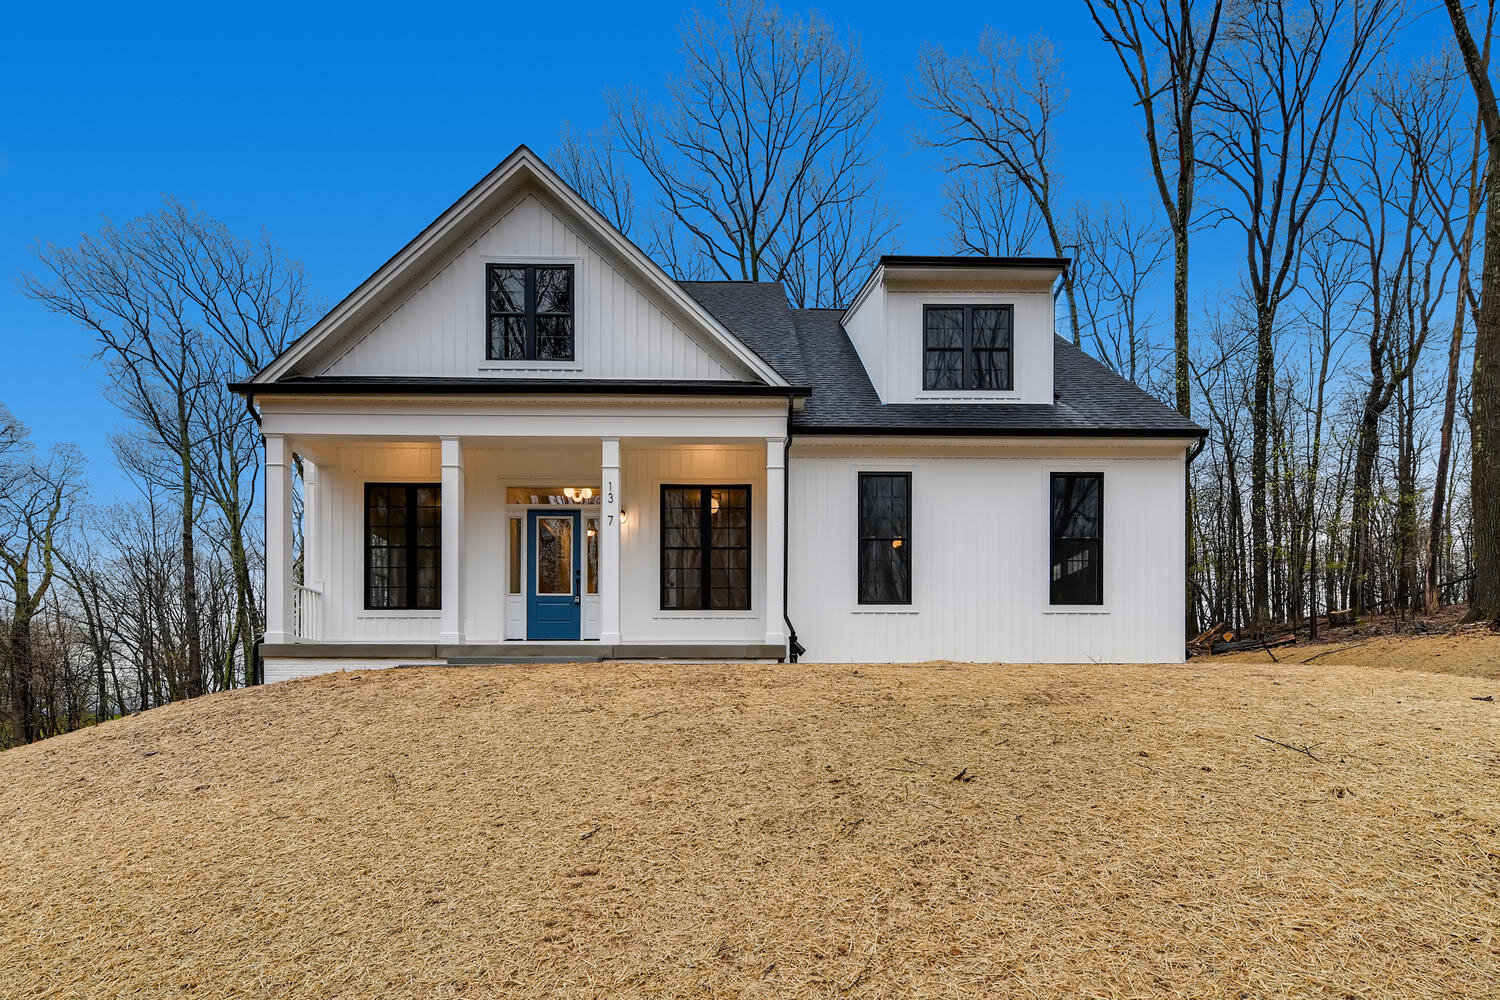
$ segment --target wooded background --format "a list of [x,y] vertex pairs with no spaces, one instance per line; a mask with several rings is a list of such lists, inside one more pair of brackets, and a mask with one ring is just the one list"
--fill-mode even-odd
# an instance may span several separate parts
[[[1475,619],[1500,620],[1500,445],[1500,229],[1500,117],[1488,67],[1495,2],[1416,9],[1384,0],[1088,0],[1099,47],[1072,57],[1115,61],[1121,87],[1103,97],[1140,122],[1140,146],[1110,153],[1147,166],[1157,197],[1131,204],[1099,191],[1087,203],[1063,204],[1056,126],[1068,113],[1067,65],[1049,39],[987,32],[966,51],[923,50],[906,94],[927,121],[911,140],[944,186],[951,253],[1067,256],[1074,262],[1058,285],[1058,333],[1210,430],[1191,463],[1185,636],[1219,623],[1249,634],[1316,630],[1331,612],[1407,619],[1464,602]],[[123,420],[110,444],[136,495],[111,505],[90,503],[85,459],[69,445],[38,451],[23,421],[0,404],[0,748],[179,699],[256,682],[254,645],[263,628],[260,436],[250,412],[224,386],[257,372],[321,312],[302,265],[264,235],[249,240],[172,198],[157,214],[104,228],[75,247],[39,246],[35,268],[16,278],[24,293],[76,322]],[[794,306],[844,306],[899,229],[901,194],[885,187],[872,134],[882,93],[851,35],[821,19],[748,1],[689,16],[682,28],[683,65],[661,94],[606,94],[607,125],[591,133],[565,128],[550,160],[600,211],[678,277],[782,281]],[[1191,284],[1193,246],[1205,239],[1244,248],[1237,281],[1208,290]],[[1396,58],[1391,41],[1418,16],[1444,20],[1451,44],[1420,59]]]

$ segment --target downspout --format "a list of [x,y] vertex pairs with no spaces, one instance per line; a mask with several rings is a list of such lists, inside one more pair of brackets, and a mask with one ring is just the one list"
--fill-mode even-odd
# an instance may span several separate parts
[[795,664],[806,650],[798,640],[796,630],[789,616],[790,518],[790,449],[792,441],[793,412],[795,396],[789,392],[787,399],[787,430],[784,447],[783,492],[783,618],[787,628],[789,661]]
[[[1206,443],[1206,436],[1198,438],[1194,445],[1188,449],[1184,467],[1184,495],[1186,500],[1191,495],[1190,468],[1193,462],[1204,450]],[[1192,554],[1189,549],[1185,552],[1184,571],[1184,596],[1191,606],[1192,597],[1189,592],[1193,582],[1188,577],[1187,570],[1192,564]],[[1191,510],[1185,505],[1184,541],[1186,546],[1191,543]],[[1192,654],[1191,650],[1185,650],[1185,660],[1191,658]],[[1185,620],[1187,617],[1187,606],[1184,610]]]
[[[247,677],[247,686],[263,684],[263,662],[261,654],[261,648],[265,638],[264,631],[253,641],[252,663],[247,665],[247,672],[252,673],[254,679]],[[253,405],[253,391],[247,390],[245,394],[245,403],[247,411],[253,418],[258,427],[263,427],[262,418]],[[262,432],[262,444],[264,448],[264,436]],[[263,588],[265,583],[263,577]]]

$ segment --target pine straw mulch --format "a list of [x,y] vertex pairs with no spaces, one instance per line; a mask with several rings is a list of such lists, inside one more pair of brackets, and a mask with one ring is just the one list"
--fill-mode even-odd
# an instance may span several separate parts
[[337,675],[200,699],[0,755],[0,997],[1075,997],[1492,997],[1500,970],[1500,703],[1471,700],[1498,687],[1469,678],[1354,668],[1197,663],[1182,667],[636,665],[434,668]]
[[1500,680],[1500,637],[1485,624],[1455,626],[1454,630],[1397,634],[1387,633],[1361,634],[1356,630],[1335,639],[1314,643],[1303,640],[1294,645],[1265,650],[1250,650],[1206,657],[1194,663],[1270,663],[1274,661],[1319,666],[1339,665],[1443,673],[1489,680]]

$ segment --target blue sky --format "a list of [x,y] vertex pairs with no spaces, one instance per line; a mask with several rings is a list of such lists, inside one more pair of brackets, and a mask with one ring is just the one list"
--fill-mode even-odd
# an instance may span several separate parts
[[[0,14],[0,399],[31,426],[38,444],[73,439],[89,454],[96,499],[123,491],[106,443],[120,416],[101,394],[87,334],[18,294],[14,276],[33,266],[34,243],[74,243],[107,216],[120,221],[158,209],[164,193],[188,199],[244,236],[263,228],[308,267],[314,290],[328,303],[343,296],[519,143],[549,155],[565,120],[587,130],[604,122],[603,92],[634,83],[654,95],[680,66],[678,30],[687,5],[576,1],[570,4],[402,5],[156,4],[147,14],[123,5],[16,3]],[[1060,47],[1071,95],[1060,129],[1065,201],[1151,203],[1137,117],[1112,54],[1100,43],[1083,3],[992,3],[941,9],[862,3],[816,4],[827,20],[858,35],[869,69],[884,85],[879,138],[889,191],[905,218],[898,242],[905,252],[947,252],[940,178],[933,152],[915,149],[910,137],[923,121],[908,97],[922,44],[971,49],[986,23],[1022,37],[1044,29]],[[1197,299],[1231,284],[1238,243],[1225,231],[1200,238]],[[1403,51],[1427,51],[1445,24],[1428,15],[1401,40]]]

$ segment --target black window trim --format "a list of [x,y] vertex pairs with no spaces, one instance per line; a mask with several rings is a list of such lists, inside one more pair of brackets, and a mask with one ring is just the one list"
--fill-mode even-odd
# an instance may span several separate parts
[[[438,490],[441,505],[441,483],[426,481],[366,481],[364,485],[364,510],[363,517],[364,533],[362,541],[364,574],[362,603],[364,610],[373,612],[396,611],[441,611],[443,603],[442,568],[441,519],[439,523],[439,544],[435,547],[436,557],[435,568],[438,580],[438,603],[432,608],[418,607],[414,601],[417,541],[416,497],[419,490],[425,488]],[[408,578],[406,589],[407,595],[406,602],[398,606],[387,605],[375,606],[370,603],[371,558],[370,529],[370,496],[372,489],[400,488],[407,490],[406,513],[409,531],[406,545]]]
[[[923,304],[922,323],[922,391],[928,393],[1002,393],[1015,391],[1015,322],[1014,305],[1010,303],[958,303],[931,302]],[[927,386],[926,358],[929,350],[949,350],[953,349],[929,348],[927,340],[928,316],[933,309],[946,310],[962,309],[964,316],[961,372],[963,376],[964,386],[954,389],[939,389]],[[1006,385],[992,389],[983,389],[972,386],[973,330],[972,318],[974,309],[998,309],[1008,314],[1008,342],[1003,349],[1007,357],[1006,374]],[[998,348],[981,348],[981,350],[1002,350]]]
[[[1047,565],[1047,606],[1051,609],[1087,608],[1096,610],[1105,608],[1105,534],[1106,514],[1105,474],[1102,469],[1048,469],[1046,501],[1049,555]],[[1095,601],[1083,603],[1057,603],[1053,601],[1053,583],[1052,574],[1055,564],[1054,548],[1057,541],[1053,526],[1053,481],[1058,477],[1075,478],[1096,478],[1099,482],[1099,536],[1097,540],[1098,567],[1096,577]]]
[[[751,484],[690,483],[662,483],[660,487],[658,512],[659,588],[659,610],[665,613],[716,614],[737,614],[755,611],[753,556],[753,539],[754,521],[753,490]],[[667,490],[681,490],[696,489],[710,493],[715,490],[744,490],[746,495],[746,605],[742,608],[713,608],[711,604],[712,577],[711,556],[711,515],[700,516],[700,551],[703,557],[700,584],[700,607],[691,609],[668,607],[666,577],[666,504]],[[711,511],[711,502],[700,506],[703,511]]]
[[[911,471],[870,469],[858,471],[856,497],[856,603],[861,606],[876,607],[907,607],[913,605],[914,582],[912,576],[912,529],[913,487]],[[901,550],[906,566],[907,591],[905,600],[893,601],[867,601],[863,599],[863,543],[866,539],[863,494],[864,481],[869,477],[902,478],[906,479],[906,534],[902,535],[903,544]]]
[[[574,364],[577,359],[577,262],[570,259],[557,261],[517,260],[491,260],[485,262],[484,280],[485,312],[486,317],[484,331],[485,357],[487,362],[515,364]],[[538,359],[536,355],[536,326],[535,275],[538,268],[566,269],[569,273],[569,289],[570,309],[567,314],[572,324],[567,358]],[[492,276],[495,270],[523,269],[526,273],[524,313],[526,336],[522,358],[499,357],[495,354],[492,331],[494,317],[502,315],[516,315],[494,311],[491,290]],[[558,316],[562,313],[543,313],[544,316]]]

